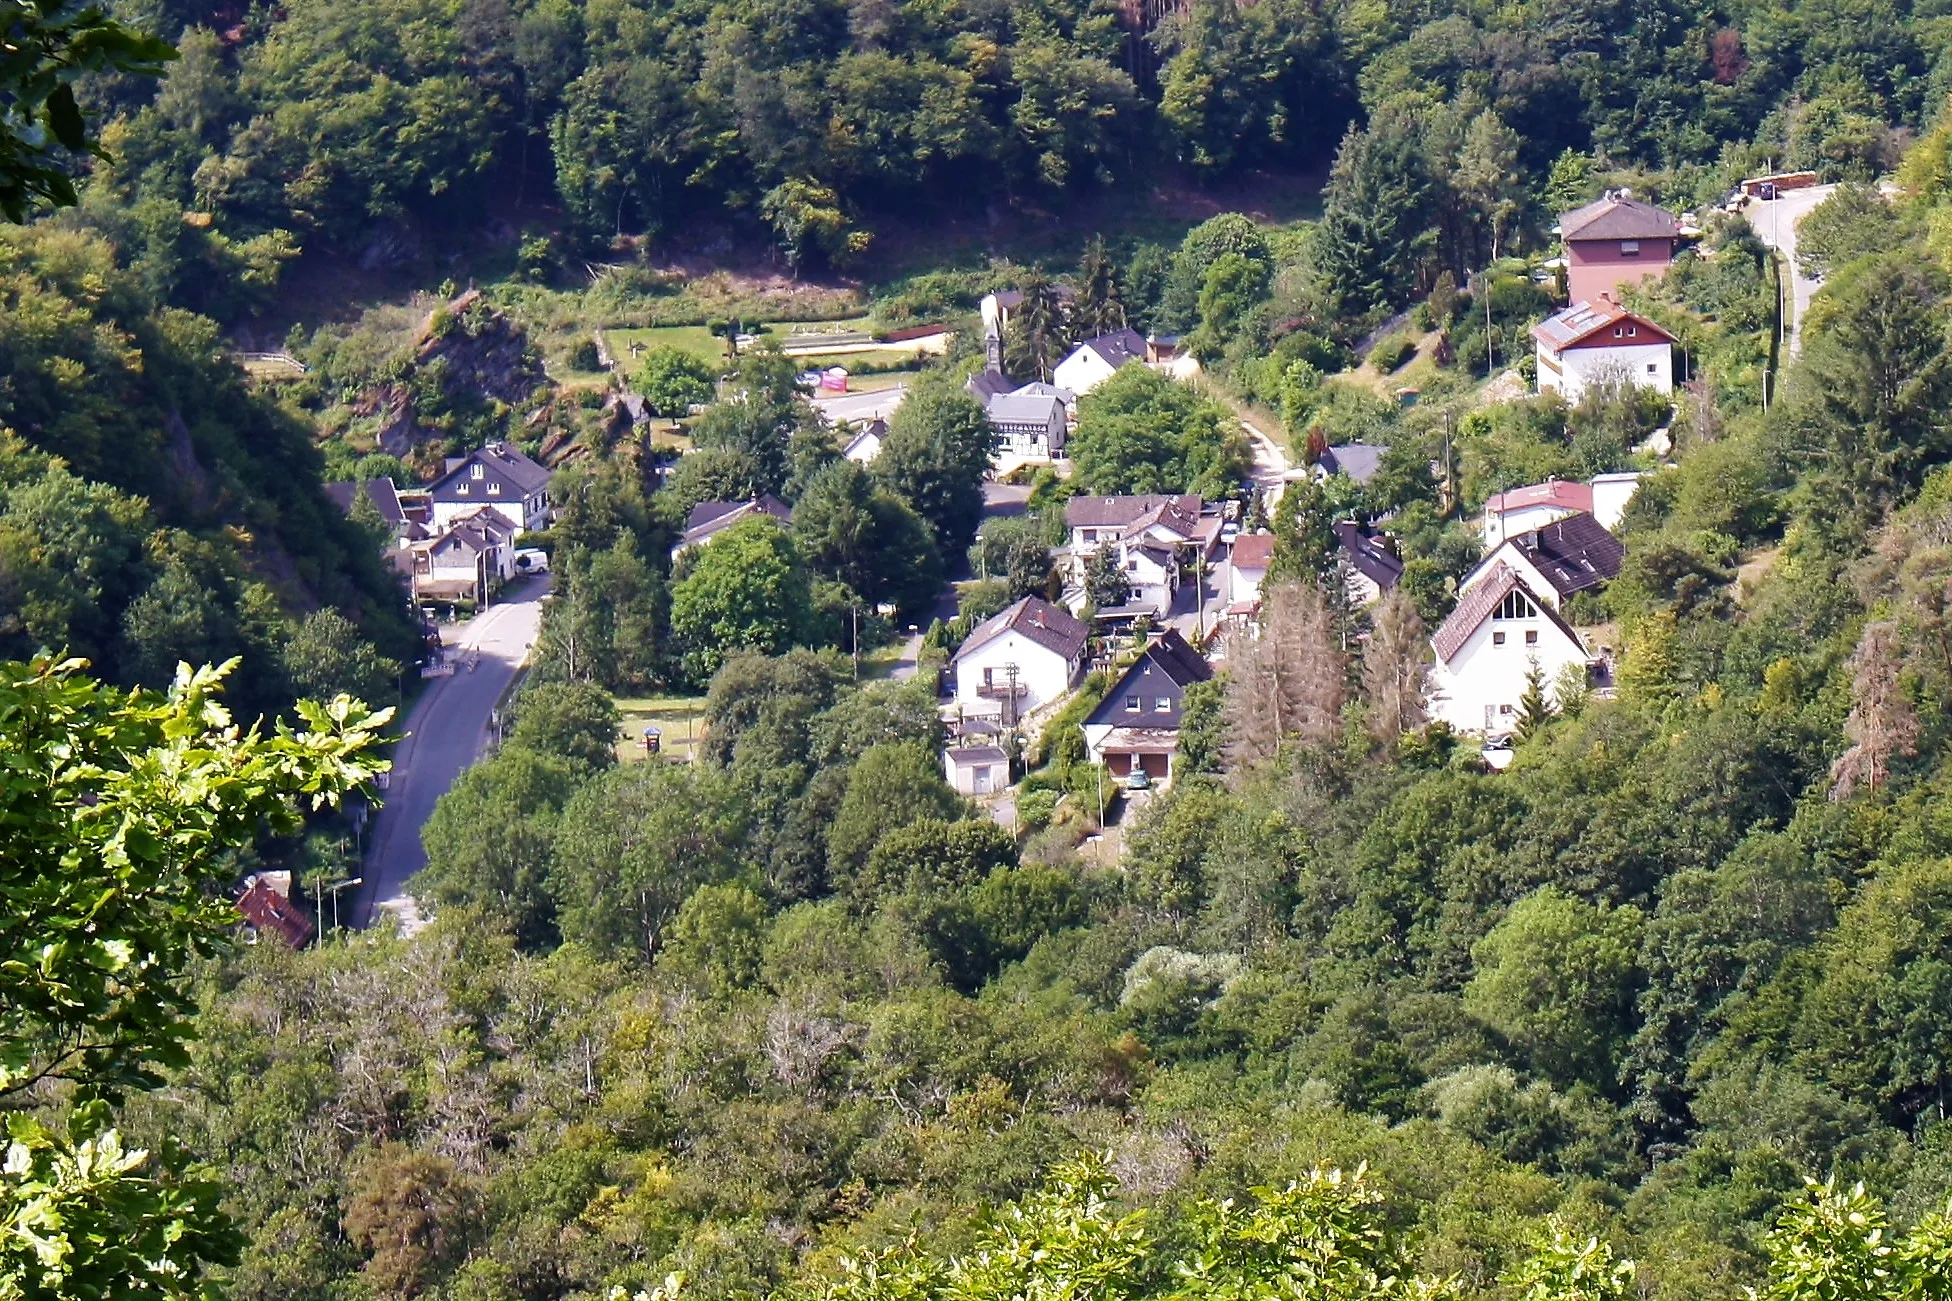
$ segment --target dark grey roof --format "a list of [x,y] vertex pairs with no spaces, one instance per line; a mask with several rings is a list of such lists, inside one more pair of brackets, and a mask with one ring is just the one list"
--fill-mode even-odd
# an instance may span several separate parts
[[434,499],[442,501],[475,500],[475,494],[457,490],[456,484],[473,481],[470,465],[478,464],[484,468],[484,480],[497,479],[516,490],[508,495],[525,497],[548,484],[552,473],[510,444],[492,443],[465,456],[447,459],[445,474],[428,490]]
[[1529,560],[1563,597],[1601,585],[1618,574],[1625,554],[1622,545],[1590,515],[1576,514],[1508,540],[1508,544]]
[[1339,547],[1355,569],[1376,584],[1383,591],[1391,590],[1400,578],[1404,567],[1400,559],[1389,550],[1383,534],[1363,529],[1352,521],[1334,523],[1333,528]]
[[1014,381],[999,371],[985,370],[970,377],[965,384],[965,390],[986,406],[996,396],[1010,392],[1014,386]]
[[762,494],[753,500],[738,502],[715,501],[697,503],[690,512],[680,545],[687,545],[702,541],[720,531],[756,513],[766,515],[783,522],[791,521],[791,508],[772,494]]
[[[406,520],[394,485],[390,479],[379,478],[365,481],[363,486],[381,517],[388,525],[397,528]],[[354,507],[361,484],[349,481],[324,484],[326,494],[342,512],[349,515]]]
[[1038,597],[1026,596],[972,630],[951,661],[958,660],[1008,632],[1014,631],[1069,660],[1075,659],[1084,649],[1088,635],[1087,626],[1067,611]]
[[1076,402],[1076,395],[1069,390],[1041,381],[1034,381],[1012,390],[1012,395],[1021,396],[1045,396],[1054,397],[1068,406]]
[[1673,214],[1654,205],[1627,198],[1609,197],[1590,203],[1561,216],[1559,223],[1562,238],[1605,240],[1674,238],[1679,233],[1679,221]]
[[1122,707],[1117,704],[1149,667],[1159,671],[1181,688],[1211,679],[1214,673],[1208,661],[1174,629],[1169,628],[1145,648],[1119,678],[1086,722],[1093,724],[1104,722],[1111,716],[1123,716]]
[[1145,340],[1135,330],[1128,328],[1084,341],[1078,346],[1078,350],[1091,350],[1115,370],[1132,361],[1143,361],[1147,355]]
[[1379,445],[1357,443],[1330,447],[1325,449],[1318,463],[1330,474],[1340,473],[1359,484],[1366,484],[1377,473],[1386,448]]
[[979,763],[999,763],[1007,761],[1007,755],[1001,748],[993,746],[950,747],[946,752],[952,763],[958,766]]

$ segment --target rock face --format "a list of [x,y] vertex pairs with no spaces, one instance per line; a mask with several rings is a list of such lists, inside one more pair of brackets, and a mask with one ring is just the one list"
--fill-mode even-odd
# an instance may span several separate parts
[[[506,425],[508,416],[526,417],[548,402],[549,381],[522,328],[487,302],[477,290],[469,290],[427,316],[400,377],[380,384],[362,397],[359,414],[380,418],[379,445],[389,453],[407,460],[420,442],[461,433],[484,420]],[[474,430],[479,435],[502,431]]]

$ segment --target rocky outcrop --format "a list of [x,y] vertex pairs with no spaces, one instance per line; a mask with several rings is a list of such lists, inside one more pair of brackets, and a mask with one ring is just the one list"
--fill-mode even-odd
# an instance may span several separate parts
[[390,454],[409,459],[417,445],[429,439],[448,437],[458,424],[471,424],[486,416],[527,420],[548,403],[550,382],[523,329],[487,301],[477,290],[470,290],[427,315],[399,377],[380,384],[362,394],[355,413],[378,420],[378,445]]

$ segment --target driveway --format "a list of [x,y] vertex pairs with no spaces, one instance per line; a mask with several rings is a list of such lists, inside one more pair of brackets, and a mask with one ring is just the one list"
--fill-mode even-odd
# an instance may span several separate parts
[[1742,210],[1759,238],[1782,256],[1786,263],[1785,272],[1790,275],[1793,311],[1787,338],[1789,352],[1793,355],[1800,349],[1800,332],[1812,297],[1821,284],[1821,280],[1804,276],[1796,261],[1797,227],[1803,217],[1836,190],[1836,185],[1822,185],[1780,192],[1776,200],[1753,200]]
[[877,419],[887,419],[900,404],[905,396],[905,385],[897,385],[884,389],[824,397],[816,396],[811,402],[831,422],[865,424]]
[[1250,442],[1253,460],[1251,475],[1255,484],[1264,494],[1270,511],[1285,489],[1291,467],[1288,457],[1277,441],[1244,419],[1240,423]]
[[[364,863],[358,899],[351,912],[356,926],[370,926],[380,913],[393,913],[410,929],[417,919],[406,884],[427,861],[419,834],[440,796],[487,750],[494,710],[524,664],[539,632],[543,600],[551,583],[546,575],[507,589],[501,602],[447,635],[449,657],[460,662],[452,676],[434,679],[408,716]],[[465,656],[478,650],[478,664],[472,671],[465,666]]]

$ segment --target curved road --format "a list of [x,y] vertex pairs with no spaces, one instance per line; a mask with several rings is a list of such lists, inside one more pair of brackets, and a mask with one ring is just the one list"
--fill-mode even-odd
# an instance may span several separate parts
[[393,913],[409,928],[418,919],[405,885],[426,862],[419,833],[438,799],[487,748],[494,709],[522,666],[539,633],[543,598],[549,593],[549,578],[543,575],[506,589],[502,601],[449,636],[448,654],[459,661],[470,651],[479,651],[478,667],[471,671],[459,663],[453,676],[433,679],[406,719],[404,738],[396,750],[384,799],[362,867],[363,885],[352,911],[355,926],[368,926],[382,913]]
[[1777,200],[1752,200],[1745,210],[1752,228],[1761,240],[1780,255],[1786,264],[1784,271],[1789,279],[1793,306],[1787,338],[1789,354],[1800,352],[1801,329],[1813,295],[1821,285],[1820,279],[1806,276],[1797,261],[1797,232],[1801,219],[1833,193],[1836,185],[1821,185],[1779,192]]

